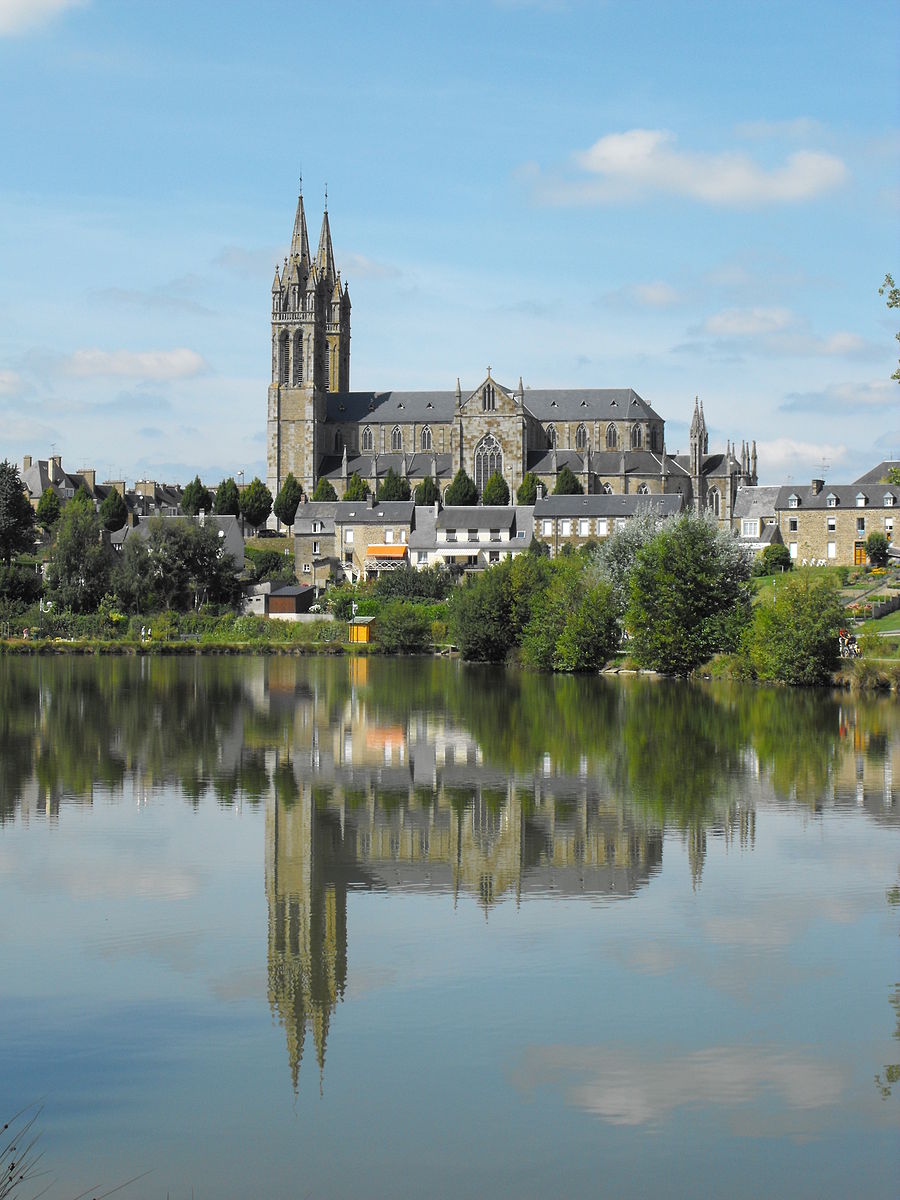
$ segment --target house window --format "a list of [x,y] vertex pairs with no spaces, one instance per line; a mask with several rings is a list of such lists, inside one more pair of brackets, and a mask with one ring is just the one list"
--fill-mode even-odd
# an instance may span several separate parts
[[324,523],[318,520],[314,520],[312,524],[312,533],[320,533],[324,531]]
[[427,551],[417,551],[417,565],[427,564]]
[[392,544],[394,540],[394,529],[385,529],[385,544]]
[[362,435],[361,446],[363,452],[371,452],[373,449],[374,441],[372,427],[366,426],[363,431]]
[[798,532],[798,519],[795,517],[790,517],[788,524],[789,528],[789,532]]
[[865,532],[865,517],[858,517],[856,523],[857,533],[861,534]]
[[303,574],[311,574],[311,564],[305,563],[303,566]]
[[794,509],[798,508],[799,502],[799,498],[795,495],[792,494],[788,499],[788,504],[789,508]]
[[757,519],[745,519],[741,520],[741,537],[757,537],[759,534],[759,523]]
[[826,519],[827,532],[831,533],[836,532],[836,518],[832,516],[828,516]]
[[560,532],[562,536],[571,536],[571,526],[572,524],[570,519],[562,519],[560,523]]
[[553,522],[549,519],[543,519],[541,525],[541,530],[542,536],[551,536],[553,531]]
[[837,506],[837,497],[833,494],[829,494],[827,498],[827,503],[828,507],[833,508]]
[[886,493],[884,497],[884,507],[893,507],[895,503],[895,499],[892,493]]
[[421,448],[424,452],[432,449],[432,432],[429,426],[425,426],[421,431]]
[[609,424],[606,431],[606,445],[607,449],[617,449],[618,441],[617,431],[615,425]]
[[354,540],[354,531],[353,527],[347,527],[345,531],[344,539],[346,544],[352,544]]
[[317,556],[321,554],[321,543],[318,541],[313,541],[313,554]]
[[496,551],[490,551],[489,554],[489,563],[498,563],[500,560],[500,552]]
[[491,528],[490,531],[490,541],[501,541],[500,529],[498,528]]
[[620,530],[624,529],[626,525],[626,519],[622,517],[615,518],[615,529]]
[[482,439],[476,447],[474,455],[475,476],[474,481],[479,492],[483,491],[485,485],[494,473],[502,473],[503,465],[503,458],[501,446],[497,438],[490,434]]
[[495,390],[492,384],[488,383],[485,387],[482,394],[482,403],[483,411],[494,411],[496,406],[495,401]]
[[796,560],[798,555],[798,543],[794,541],[789,543],[789,552],[791,560]]
[[606,537],[608,533],[608,520],[604,518],[597,520],[596,527],[598,536]]
[[457,531],[454,529],[448,529],[446,532],[446,538],[447,542],[455,543],[457,540]]
[[836,559],[836,541],[828,541],[826,547],[826,555],[828,559]]
[[634,451],[642,448],[642,431],[640,426],[636,425],[632,427],[631,436],[631,447]]
[[864,493],[859,493],[856,497],[856,507],[865,507],[867,503],[867,498]]
[[579,536],[584,537],[588,536],[590,523],[588,519],[579,519],[578,528]]
[[575,443],[576,447],[579,451],[584,451],[588,444],[588,438],[587,429],[583,423],[578,426],[576,433]]
[[637,494],[644,496],[649,495],[649,489],[646,483],[642,482],[639,486],[637,490]]
[[467,540],[471,542],[472,541],[479,541],[478,530],[470,528],[467,532]]
[[884,520],[884,524],[885,534],[888,536],[889,540],[892,540],[894,521],[892,517],[886,517]]
[[397,451],[402,450],[403,446],[402,431],[399,425],[396,425],[391,432],[391,447],[392,451]]

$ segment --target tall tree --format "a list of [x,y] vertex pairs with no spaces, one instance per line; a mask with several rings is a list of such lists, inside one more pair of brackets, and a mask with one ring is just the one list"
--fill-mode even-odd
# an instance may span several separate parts
[[47,573],[48,590],[60,608],[78,612],[94,611],[103,595],[107,592],[115,553],[101,540],[99,519],[90,500],[77,493],[65,507],[60,520],[52,556]]
[[14,555],[31,548],[34,540],[35,515],[24,489],[17,466],[4,459],[0,465],[0,557],[8,567]]
[[414,497],[416,505],[432,505],[440,500],[440,492],[437,483],[433,480],[431,476],[427,476],[414,488]]
[[297,510],[303,495],[301,487],[292,473],[288,473],[275,499],[273,507],[275,515],[281,522],[289,527],[293,526]]
[[185,514],[193,516],[200,512],[211,513],[213,506],[213,495],[202,483],[198,474],[185,488],[182,496],[181,507]]
[[564,465],[558,473],[556,483],[553,490],[553,495],[568,495],[583,494],[583,486],[568,466]]
[[536,501],[539,482],[538,477],[532,472],[527,472],[524,476],[517,490],[517,501],[519,505],[528,506],[533,506]]
[[59,499],[53,487],[48,487],[42,493],[37,506],[36,513],[37,521],[43,529],[49,533],[59,520],[61,513],[61,507]]
[[[879,295],[886,296],[886,304],[889,309],[900,308],[900,288],[895,283],[891,274],[886,274],[882,285],[879,289]],[[900,365],[890,377],[900,383]],[[895,334],[896,341],[900,341],[900,332]]]
[[478,504],[478,492],[476,486],[467,474],[464,468],[459,468],[452,482],[445,493],[444,504],[451,506],[466,506]]
[[364,500],[368,497],[370,490],[368,483],[355,471],[350,477],[343,499],[350,501],[359,501]]
[[240,515],[240,495],[235,480],[230,477],[221,481],[216,491],[213,510],[216,515],[232,515],[236,517]]
[[410,499],[411,491],[408,479],[400,476],[390,467],[378,488],[377,495],[378,501],[402,501]]
[[337,495],[333,486],[329,480],[323,476],[318,481],[312,497],[313,501],[320,502],[333,502],[337,500]]
[[486,506],[505,506],[509,504],[510,496],[509,488],[503,476],[498,472],[494,472],[486,482],[482,495],[482,504]]
[[271,512],[273,502],[271,493],[267,487],[257,476],[251,482],[241,495],[240,500],[241,513],[249,525],[255,529],[259,529],[264,524]]
[[780,681],[796,685],[825,684],[838,664],[839,654],[838,633],[846,617],[838,586],[832,578],[811,576],[805,571],[786,580],[781,587],[762,597],[753,612],[753,620],[743,639],[743,649],[754,673],[760,679]]
[[101,503],[98,514],[101,523],[107,530],[114,531],[120,530],[125,524],[128,518],[128,509],[126,503],[116,488],[111,487],[107,495]]

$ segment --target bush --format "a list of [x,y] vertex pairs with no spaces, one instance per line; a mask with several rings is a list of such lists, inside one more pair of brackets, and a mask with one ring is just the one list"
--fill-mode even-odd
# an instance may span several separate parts
[[379,615],[375,631],[375,639],[380,648],[390,653],[421,653],[431,645],[431,625],[420,607],[401,600],[393,600],[383,606]]
[[793,569],[793,564],[788,547],[780,543],[774,543],[765,547],[756,558],[753,565],[753,575],[758,576],[767,576]]
[[889,541],[885,534],[876,531],[869,534],[865,545],[867,557],[872,565],[877,568],[884,568],[888,560]]
[[752,621],[743,638],[743,651],[757,677],[764,680],[776,680],[795,685],[813,685],[827,683],[839,662],[838,632],[847,618],[834,578],[810,576],[804,573],[786,581],[784,585],[762,600],[755,608]]

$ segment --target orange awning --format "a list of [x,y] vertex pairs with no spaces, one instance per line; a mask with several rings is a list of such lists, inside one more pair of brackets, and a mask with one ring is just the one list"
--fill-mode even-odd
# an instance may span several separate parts
[[366,556],[371,557],[396,559],[405,557],[407,550],[406,545],[384,544],[372,544],[367,547]]

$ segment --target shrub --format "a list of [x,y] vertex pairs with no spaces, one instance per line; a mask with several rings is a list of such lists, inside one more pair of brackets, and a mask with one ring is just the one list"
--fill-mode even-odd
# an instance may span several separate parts
[[875,531],[869,534],[865,545],[867,557],[872,565],[877,568],[883,568],[887,565],[889,547],[890,543],[885,534],[881,532]]
[[486,506],[505,506],[509,504],[510,496],[509,488],[503,476],[498,472],[494,472],[485,484],[482,495],[482,504]]
[[839,661],[838,633],[846,618],[836,582],[830,577],[811,577],[804,573],[786,581],[784,585],[762,600],[755,608],[752,622],[742,639],[744,652],[757,678],[799,685],[823,684],[829,680]]
[[418,606],[396,599],[384,604],[379,615],[375,632],[375,639],[381,648],[390,653],[420,653],[429,647],[431,640],[431,624]]

